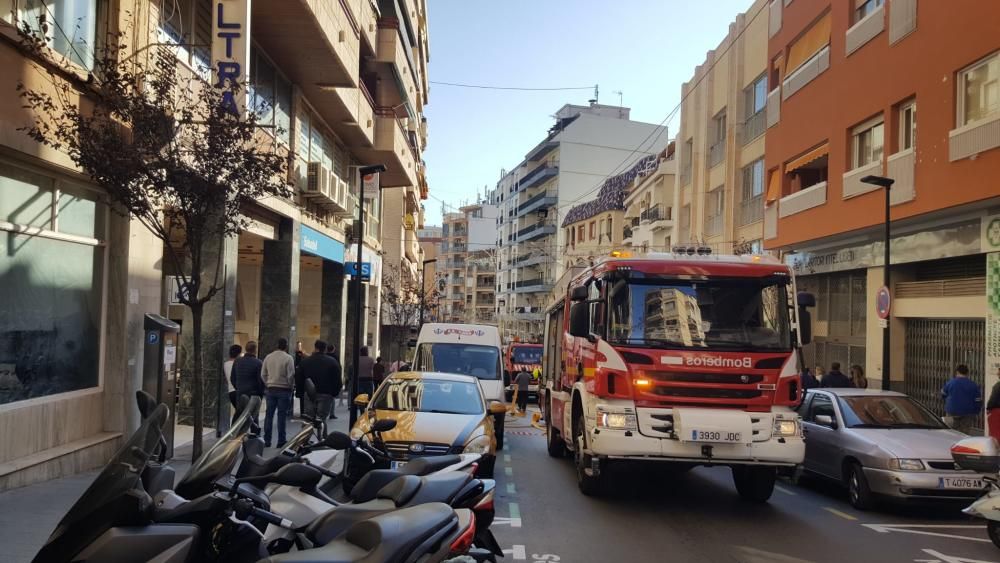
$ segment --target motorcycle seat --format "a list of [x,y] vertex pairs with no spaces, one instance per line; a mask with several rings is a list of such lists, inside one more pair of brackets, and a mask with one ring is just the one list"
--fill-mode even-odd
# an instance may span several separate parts
[[452,503],[456,497],[473,477],[463,472],[448,472],[450,473],[434,474],[421,477],[421,485],[414,495],[407,501],[406,506],[414,506],[427,503],[436,502]]
[[361,478],[351,491],[350,498],[357,503],[367,502],[376,498],[378,492],[401,476],[407,475],[424,476],[461,462],[462,458],[458,455],[445,455],[416,458],[400,469],[378,469],[370,471]]
[[274,456],[270,457],[263,457],[264,445],[262,440],[257,437],[252,437],[244,440],[243,447],[243,457],[236,474],[237,478],[261,476],[276,472],[277,470],[291,462],[292,458],[280,452]]
[[325,545],[345,532],[354,524],[398,509],[392,499],[378,499],[360,504],[346,504],[329,510],[315,519],[306,529],[305,534],[315,545]]
[[440,503],[432,503],[390,512],[350,526],[343,535],[322,547],[272,556],[264,561],[271,563],[371,563],[402,560],[406,556],[424,554],[438,544],[459,525],[458,515],[447,505]]
[[403,506],[408,503],[422,486],[422,481],[420,477],[409,475],[399,477],[381,489],[377,495],[377,499],[385,499],[392,500],[397,507]]
[[401,475],[427,475],[431,473],[459,463],[463,460],[460,455],[444,455],[442,456],[431,456],[419,457],[410,461],[404,466],[398,470]]

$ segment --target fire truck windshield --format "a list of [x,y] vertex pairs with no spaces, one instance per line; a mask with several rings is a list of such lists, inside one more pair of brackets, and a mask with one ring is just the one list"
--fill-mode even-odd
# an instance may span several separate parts
[[790,350],[791,344],[788,299],[788,279],[782,278],[760,278],[686,280],[659,278],[616,280],[610,290],[610,310],[607,340],[612,344],[664,348],[688,348],[744,351],[767,350]]
[[512,345],[511,360],[512,364],[540,364],[543,352],[543,350],[541,346],[532,347]]

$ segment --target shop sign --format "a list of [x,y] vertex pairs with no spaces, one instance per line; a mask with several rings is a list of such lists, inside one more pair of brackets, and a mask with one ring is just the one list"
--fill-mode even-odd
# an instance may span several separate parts
[[213,5],[212,22],[212,67],[215,78],[214,86],[222,91],[220,103],[226,110],[234,115],[240,115],[246,110],[246,92],[250,66],[249,62],[250,54],[249,28],[250,0],[214,0]]
[[305,225],[300,225],[300,250],[307,253],[332,261],[340,263],[344,262],[345,247],[343,243]]

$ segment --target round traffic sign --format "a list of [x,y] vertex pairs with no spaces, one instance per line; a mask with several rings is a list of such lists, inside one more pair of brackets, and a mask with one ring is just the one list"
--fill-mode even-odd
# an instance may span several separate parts
[[876,302],[876,311],[879,318],[884,319],[888,319],[891,308],[891,297],[889,289],[885,286],[881,286],[877,291]]

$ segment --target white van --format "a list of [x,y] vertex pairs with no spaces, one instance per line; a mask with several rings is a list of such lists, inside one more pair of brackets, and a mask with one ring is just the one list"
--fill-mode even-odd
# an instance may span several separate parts
[[[412,370],[471,375],[478,379],[484,395],[488,401],[494,400],[506,403],[503,378],[501,343],[498,327],[485,325],[446,323],[427,323],[420,329],[413,364]],[[502,449],[505,414],[500,414],[495,417],[495,430],[498,449]]]

